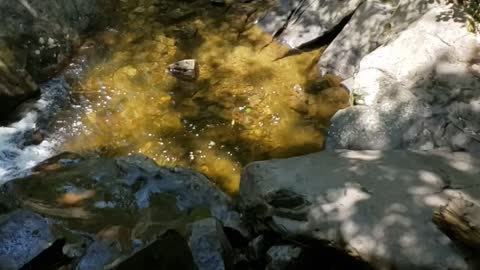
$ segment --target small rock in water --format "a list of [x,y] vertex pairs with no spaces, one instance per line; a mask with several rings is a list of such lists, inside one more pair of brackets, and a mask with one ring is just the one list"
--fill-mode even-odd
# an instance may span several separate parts
[[198,75],[198,67],[195,59],[185,59],[180,61],[179,61],[172,64],[168,66],[168,73],[173,76],[182,80],[191,81],[193,81],[197,79]]

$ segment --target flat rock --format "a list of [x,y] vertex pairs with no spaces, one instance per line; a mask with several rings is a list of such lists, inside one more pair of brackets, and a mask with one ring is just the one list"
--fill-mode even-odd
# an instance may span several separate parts
[[17,211],[9,214],[3,215],[0,216],[0,269],[18,269],[34,258],[51,245],[56,240],[50,226],[45,219],[38,215],[28,211]]
[[286,159],[256,162],[249,165],[243,170],[240,192],[240,198],[245,208],[245,212],[260,228],[266,226],[286,237],[306,237],[319,240],[325,240],[340,248],[346,248],[378,269],[469,269],[462,254],[455,248],[449,238],[436,228],[431,220],[436,209],[447,204],[450,199],[461,197],[477,202],[480,197],[480,187],[476,184],[480,178],[480,160],[467,153],[397,151],[359,151],[337,150]]
[[[480,71],[476,54],[479,47],[475,34],[469,32],[466,27],[464,14],[450,6],[438,6],[432,8],[403,31],[394,36],[390,42],[372,52],[361,60],[358,72],[353,78],[352,90],[359,103],[367,105],[369,108],[348,108],[339,112],[333,117],[326,144],[327,149],[394,149],[403,148],[418,149],[449,148],[454,151],[461,150],[480,152],[480,127],[479,123],[480,101]],[[458,15],[454,18],[444,17],[453,12]]]
[[316,40],[322,37],[336,28],[344,19],[348,18],[364,0],[349,0],[345,1],[327,0],[323,1],[311,0],[279,0],[277,6],[272,10],[268,12],[261,18],[257,22],[258,26],[292,48],[298,48]]

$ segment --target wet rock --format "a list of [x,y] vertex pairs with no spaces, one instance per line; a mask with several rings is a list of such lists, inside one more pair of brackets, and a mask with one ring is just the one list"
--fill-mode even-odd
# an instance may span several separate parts
[[243,171],[240,190],[240,198],[245,208],[244,212],[259,230],[273,230],[279,234],[291,238],[307,238],[330,242],[333,247],[341,249],[346,247],[377,269],[469,269],[462,253],[456,249],[448,237],[436,228],[432,221],[433,214],[437,208],[447,204],[449,200],[456,198],[469,198],[473,201],[479,201],[480,191],[477,184],[480,173],[480,160],[467,153],[390,151],[356,151],[338,150],[319,153],[287,159],[255,162],[247,166]]
[[366,1],[360,5],[350,20],[340,33],[322,54],[321,58],[318,64],[320,70],[322,74],[332,74],[343,77],[344,79],[352,77],[357,70],[361,59],[369,53],[381,45],[385,26],[390,20],[394,9],[391,5],[378,1]]
[[168,66],[168,70],[169,74],[182,80],[191,81],[193,81],[197,79],[198,75],[198,67],[195,59],[186,59],[174,63]]
[[135,253],[125,260],[112,269],[119,270],[142,269],[148,270],[150,269],[161,270],[177,269],[180,270],[196,270],[197,268],[194,263],[193,258],[186,240],[181,235],[174,231],[169,230],[157,239],[145,247]]
[[84,245],[88,248],[85,254],[81,249],[73,248],[68,252],[76,257],[84,255],[77,265],[77,269],[91,269],[111,264],[123,255],[127,255],[144,243],[149,243],[169,229],[185,231],[189,224],[203,218],[214,217],[230,229],[240,234],[248,234],[239,215],[234,209],[232,200],[223,193],[201,174],[189,169],[159,167],[151,160],[141,156],[132,156],[108,160],[93,156],[82,157],[69,153],[65,153],[41,164],[34,169],[33,175],[25,178],[13,180],[4,185],[5,192],[18,199],[22,206],[48,216],[61,224],[58,234],[65,235],[68,239],[70,248],[79,244],[78,236],[70,236],[72,231],[81,232],[81,235],[96,235],[94,244],[84,240]]
[[334,116],[327,140],[326,147],[330,149],[338,148],[359,149],[394,149],[403,148],[418,149],[449,148],[455,151],[460,150],[475,152],[480,151],[480,129],[478,115],[480,100],[480,80],[475,67],[478,44],[475,34],[468,32],[463,13],[458,11],[458,18],[439,20],[442,15],[452,12],[452,6],[441,6],[430,9],[427,13],[410,25],[407,29],[392,37],[392,41],[369,54],[360,61],[359,71],[353,78],[352,91],[358,103],[366,104],[368,108],[349,108],[339,112]]
[[193,257],[198,269],[199,270],[226,270],[233,269],[234,264],[233,251],[231,246],[225,234],[221,225],[213,218],[209,218],[194,222],[190,226],[189,245],[192,251]]
[[270,248],[267,252],[267,257],[266,259],[268,263],[266,269],[269,270],[284,270],[297,269],[297,261],[300,257],[302,251],[300,247],[298,247],[287,245],[281,246],[274,246]]
[[31,212],[25,211],[17,211],[12,213],[0,216],[0,269],[18,269],[27,263],[46,249],[56,240],[51,229],[47,221],[40,216]]
[[306,45],[323,37],[340,25],[348,18],[364,0],[332,1],[300,0],[279,0],[277,6],[274,10],[269,11],[266,15],[259,19],[258,24],[261,28],[292,48],[298,48]]
[[[30,98],[37,96],[39,93],[39,89],[26,72],[19,72],[17,74],[6,66],[2,67],[4,68],[0,68],[0,122],[10,122],[8,118],[10,118],[10,113],[15,110],[15,108],[23,102]],[[3,60],[0,55],[0,65],[6,65]],[[2,49],[0,47],[0,52]]]
[[63,167],[80,162],[80,161],[84,160],[83,156],[80,155],[75,153],[69,152],[64,152],[52,157],[47,159],[43,161],[38,164],[33,168],[32,169],[33,173],[37,173],[57,170]]
[[38,84],[53,76],[67,61],[79,39],[79,36],[95,23],[100,12],[103,1],[90,0],[84,1],[77,0],[65,2],[51,1],[0,1],[0,17],[4,19],[0,24],[0,73],[0,115],[4,118],[22,102],[39,94]]
[[101,270],[105,268],[103,267],[113,261],[121,255],[121,251],[115,243],[116,242],[96,240],[91,244],[88,247],[85,253],[79,260],[76,264],[74,268],[76,270]]
[[[52,202],[58,202],[57,206],[62,205],[66,208],[81,205],[88,211],[83,212],[86,216],[99,215],[117,208],[120,212],[131,211],[134,215],[143,209],[148,209],[157,203],[163,203],[162,207],[170,208],[174,211],[179,211],[171,217],[182,217],[183,213],[187,214],[193,210],[203,208],[208,213],[220,220],[224,226],[242,231],[239,214],[235,212],[232,200],[222,192],[204,176],[190,169],[158,167],[152,160],[142,156],[123,157],[111,160],[95,157],[91,157],[82,159],[75,155],[66,153],[51,159],[51,161],[58,160],[58,162],[47,162],[36,167],[32,176],[8,182],[5,187],[19,198],[24,198],[26,204],[33,199],[48,204]],[[108,222],[102,224],[108,225]]]
[[[5,1],[0,4],[0,17],[5,18],[0,27],[0,36],[8,40],[17,53],[25,55],[28,70],[36,81],[42,80],[52,75],[52,71],[67,58],[71,51],[71,45],[76,43],[76,38],[95,23],[101,11],[102,1],[89,0],[85,1],[76,0],[68,2],[47,1],[35,2],[30,3],[25,1]],[[26,48],[25,51],[21,52],[22,48]]]

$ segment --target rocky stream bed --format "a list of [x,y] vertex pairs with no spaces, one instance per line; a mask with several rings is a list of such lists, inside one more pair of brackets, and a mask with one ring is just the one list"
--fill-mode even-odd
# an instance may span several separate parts
[[0,269],[83,270],[107,269],[288,270],[292,269],[480,270],[480,79],[479,1],[365,0],[170,0],[105,0],[37,1],[0,1],[0,210]]

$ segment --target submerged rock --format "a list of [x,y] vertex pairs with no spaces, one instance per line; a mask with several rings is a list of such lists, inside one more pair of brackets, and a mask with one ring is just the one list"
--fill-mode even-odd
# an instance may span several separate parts
[[224,6],[226,5],[226,1],[224,0],[210,0],[210,2],[212,5],[219,6]]
[[466,153],[385,151],[346,151],[329,151],[287,159],[255,162],[245,168],[241,179],[240,198],[250,219],[256,223],[256,229],[273,230],[281,235],[291,238],[307,238],[330,242],[334,247],[342,249],[346,247],[351,252],[369,263],[376,269],[468,269],[468,265],[460,251],[456,249],[448,237],[436,228],[431,219],[436,209],[447,204],[450,199],[465,197],[477,202],[480,197],[480,189],[477,184],[480,173],[480,160]]
[[17,211],[12,213],[0,216],[0,269],[19,269],[46,249],[56,240],[50,226],[45,219],[38,215],[28,211]]
[[198,67],[195,59],[186,59],[174,63],[168,66],[168,70],[169,74],[180,79],[188,81],[192,81],[197,79],[198,75]]

